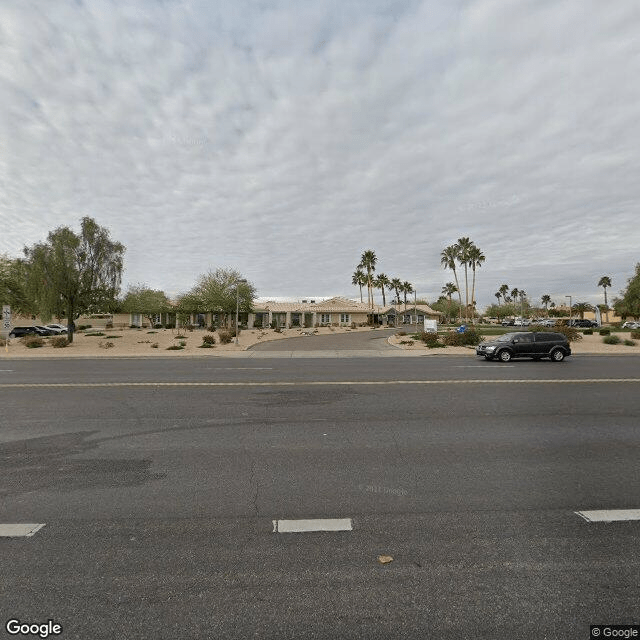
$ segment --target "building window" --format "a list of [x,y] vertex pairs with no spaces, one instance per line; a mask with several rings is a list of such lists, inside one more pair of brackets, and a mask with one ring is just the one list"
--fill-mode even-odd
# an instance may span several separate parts
[[321,324],[330,324],[331,322],[331,314],[323,313],[321,315],[320,313],[321,319]]
[[340,322],[344,324],[346,323],[350,323],[350,314],[346,313],[341,313],[340,316]]

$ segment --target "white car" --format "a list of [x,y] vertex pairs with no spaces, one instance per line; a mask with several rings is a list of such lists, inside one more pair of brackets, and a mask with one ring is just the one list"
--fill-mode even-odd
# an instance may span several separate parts
[[68,333],[68,328],[65,326],[58,324],[49,324],[44,327],[54,332],[55,334],[59,334]]
[[640,328],[640,322],[628,321],[622,325],[622,328],[636,329]]

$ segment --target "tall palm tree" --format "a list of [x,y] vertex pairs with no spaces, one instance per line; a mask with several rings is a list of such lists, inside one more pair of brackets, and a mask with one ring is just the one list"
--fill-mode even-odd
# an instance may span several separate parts
[[468,287],[468,268],[470,265],[470,254],[474,245],[472,241],[467,237],[460,237],[457,242],[458,254],[458,261],[460,265],[464,267],[465,275],[465,321],[468,321],[469,294]]
[[599,281],[597,287],[603,287],[604,291],[604,302],[606,309],[605,313],[606,315],[606,322],[609,323],[608,316],[608,311],[607,292],[607,288],[612,286],[611,278],[608,276],[602,276]]
[[502,295],[500,291],[496,291],[494,295],[497,299],[498,301],[498,305],[502,304],[501,303],[501,297]]
[[446,269],[450,269],[453,271],[455,282],[460,304],[459,315],[461,321],[462,305],[462,301],[459,283],[456,270],[456,262],[458,259],[458,248],[455,244],[449,246],[442,250],[441,255],[441,265]]
[[372,275],[375,270],[375,267],[377,260],[374,250],[365,250],[362,255],[359,268],[364,269],[366,273],[368,293],[368,304],[371,309],[373,306],[373,286]]
[[480,249],[474,244],[471,249],[469,255],[470,261],[470,265],[472,269],[473,278],[472,281],[472,286],[471,303],[473,307],[474,314],[475,316],[475,291],[476,273],[476,269],[482,266],[486,259],[484,255]]
[[406,312],[407,300],[407,295],[412,293],[415,291],[414,290],[411,283],[405,280],[402,284],[401,292],[402,291],[404,295],[404,300],[405,310]]
[[548,306],[551,301],[551,299],[550,295],[546,294],[545,294],[541,297],[541,301],[545,308],[546,315],[548,318]]
[[520,293],[518,289],[517,288],[513,288],[510,293],[510,295],[511,299],[515,302],[517,302],[518,297]]
[[360,291],[361,303],[363,302],[363,297],[362,288],[366,283],[366,275],[361,269],[357,269],[352,276],[352,284],[360,287]]
[[400,300],[400,291],[403,285],[402,281],[398,278],[393,278],[391,281],[391,286],[395,292],[396,296],[396,304],[399,304]]
[[386,307],[385,288],[391,289],[391,282],[387,275],[381,272],[374,281],[374,286],[380,289],[382,294],[383,302],[383,307]]
[[448,303],[448,308],[447,321],[450,322],[451,309],[452,299],[452,295],[458,291],[458,290],[454,283],[448,282],[442,287],[441,292],[443,295],[447,296],[449,304]]
[[507,300],[508,296],[507,295],[509,291],[509,287],[507,284],[503,284],[499,287],[499,291],[505,303],[509,300]]

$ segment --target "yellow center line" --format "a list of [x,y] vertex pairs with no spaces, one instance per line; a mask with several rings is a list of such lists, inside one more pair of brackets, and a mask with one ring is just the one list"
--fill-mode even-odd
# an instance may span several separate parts
[[108,382],[86,383],[18,383],[0,384],[0,388],[66,388],[70,387],[83,388],[106,387],[248,387],[297,386],[367,386],[400,385],[489,384],[551,384],[640,383],[640,378],[587,378],[581,379],[483,379],[457,380],[453,379],[443,380],[401,380],[379,381],[292,381],[254,382],[250,381],[230,382]]

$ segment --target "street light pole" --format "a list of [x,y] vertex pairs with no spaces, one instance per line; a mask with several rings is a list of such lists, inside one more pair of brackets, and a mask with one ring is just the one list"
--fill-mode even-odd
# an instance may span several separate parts
[[570,295],[566,295],[565,298],[569,298],[569,309],[570,313],[569,318],[569,326],[571,326],[572,322],[572,296]]
[[239,307],[239,288],[240,284],[245,284],[247,283],[246,279],[239,279],[236,284],[236,301],[235,336],[235,344],[238,345],[239,343],[238,333],[239,329],[238,325]]

